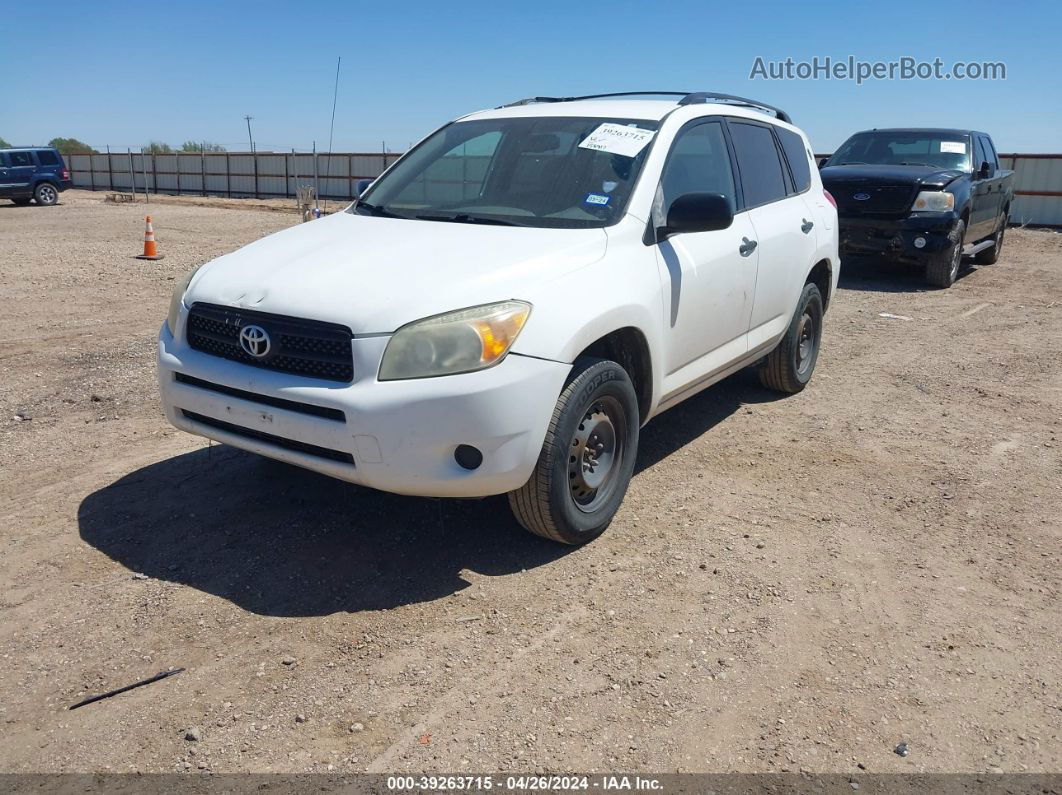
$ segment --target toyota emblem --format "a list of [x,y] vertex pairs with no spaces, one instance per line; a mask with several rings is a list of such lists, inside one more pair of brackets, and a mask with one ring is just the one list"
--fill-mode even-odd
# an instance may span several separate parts
[[253,357],[259,359],[263,358],[269,353],[271,346],[270,336],[263,328],[257,325],[248,325],[241,328],[239,335],[239,343],[244,352]]

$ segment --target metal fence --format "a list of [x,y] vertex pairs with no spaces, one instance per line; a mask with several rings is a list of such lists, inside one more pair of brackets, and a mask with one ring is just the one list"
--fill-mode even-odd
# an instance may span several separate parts
[[[65,155],[65,159],[76,187],[95,190],[128,191],[133,190],[172,194],[187,194],[274,198],[295,196],[297,185],[316,185],[321,198],[354,199],[357,181],[374,178],[399,157],[399,153],[343,153],[321,154],[257,152],[253,153],[228,153],[185,153],[163,154],[117,153]],[[1062,226],[1062,154],[1012,154],[1000,154],[1001,165],[1015,171],[1015,200],[1011,214],[1013,223]],[[455,185],[464,177],[454,176]]]
[[147,190],[154,193],[212,195],[237,197],[274,198],[295,196],[297,186],[316,185],[321,198],[352,199],[355,195],[355,186],[360,179],[374,178],[399,157],[397,153],[343,153],[321,154],[260,152],[252,153],[175,153],[167,154],[113,153],[64,155],[75,188],[130,192]]

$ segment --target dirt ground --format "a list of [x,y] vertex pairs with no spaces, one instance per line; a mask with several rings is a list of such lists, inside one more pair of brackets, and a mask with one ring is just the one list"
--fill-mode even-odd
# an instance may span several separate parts
[[[926,291],[914,272],[872,264],[847,264],[827,324],[818,372],[804,393],[779,400],[742,372],[648,424],[629,497],[607,535],[581,549],[564,548],[525,534],[509,516],[505,500],[439,501],[375,493],[187,436],[164,423],[155,389],[154,342],[175,277],[197,264],[295,222],[283,213],[177,205],[151,205],[164,261],[139,262],[144,207],[105,205],[102,195],[70,191],[56,208],[0,207],[0,771],[825,771],[1062,771],[1062,573],[1062,234],[1011,229],[999,264],[969,270],[950,291]],[[171,678],[71,712],[65,708],[85,697],[145,678],[175,665],[187,670]]]

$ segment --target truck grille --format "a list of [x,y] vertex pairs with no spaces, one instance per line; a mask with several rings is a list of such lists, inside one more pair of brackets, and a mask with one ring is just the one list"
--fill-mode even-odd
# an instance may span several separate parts
[[[837,202],[839,216],[859,216],[864,215],[895,216],[906,215],[909,211],[914,198],[914,190],[911,185],[881,186],[870,186],[849,182],[835,183],[825,185]],[[868,199],[856,200],[856,195],[868,195]]]
[[[188,344],[195,350],[257,367],[339,382],[350,382],[353,378],[353,367],[350,330],[340,325],[202,303],[196,303],[190,310],[187,328]],[[240,346],[240,330],[247,325],[260,326],[269,336],[269,352],[261,358],[253,357]]]

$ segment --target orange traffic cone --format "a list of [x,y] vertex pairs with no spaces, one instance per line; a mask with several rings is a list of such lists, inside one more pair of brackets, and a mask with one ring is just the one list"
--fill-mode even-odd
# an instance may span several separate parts
[[151,216],[146,216],[146,224],[144,236],[144,248],[142,256],[138,254],[136,258],[150,260],[160,260],[165,256],[158,253],[156,242],[153,229]]

